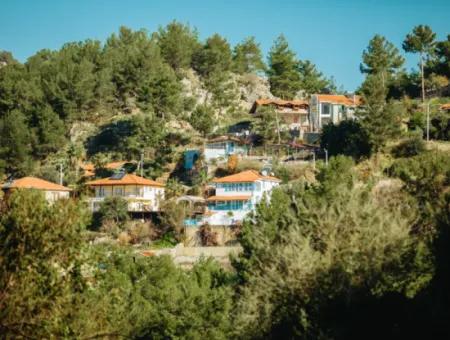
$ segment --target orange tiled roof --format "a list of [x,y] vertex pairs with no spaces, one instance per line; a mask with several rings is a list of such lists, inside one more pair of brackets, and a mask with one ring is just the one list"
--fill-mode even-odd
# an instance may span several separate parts
[[35,189],[39,190],[58,191],[72,191],[72,189],[66,187],[61,185],[43,180],[39,178],[31,177],[25,177],[15,180],[10,183],[6,183],[1,187],[4,189]]
[[[81,167],[84,171],[84,176],[88,177],[96,175],[95,174],[95,167],[93,163],[86,163],[81,165]],[[114,162],[106,163],[105,168],[111,170],[115,170],[120,168],[125,164],[130,162],[128,161],[116,161]]]
[[317,97],[320,102],[328,102],[336,104],[340,104],[350,106],[354,106],[361,105],[362,101],[362,100],[361,96],[355,95],[353,101],[353,97],[348,97],[344,95],[319,94],[317,94]]
[[258,99],[255,101],[257,105],[270,105],[272,104],[282,106],[286,106],[290,105],[297,106],[305,105],[309,106],[309,102],[302,100],[291,100],[273,99]]
[[155,181],[148,179],[132,174],[126,174],[120,179],[115,179],[107,178],[91,181],[86,183],[87,185],[94,186],[98,186],[103,185],[101,186],[118,185],[141,185],[157,187],[164,187],[164,185]]
[[212,182],[217,183],[229,183],[250,182],[254,182],[258,180],[268,180],[272,181],[281,182],[279,179],[271,176],[264,176],[254,170],[247,170],[236,174],[216,179]]
[[441,110],[450,110],[450,103],[446,103],[442,105],[440,107]]
[[206,201],[246,201],[250,199],[252,197],[249,195],[238,195],[236,196],[212,196],[206,199],[208,200]]
[[292,100],[272,99],[259,99],[255,101],[250,110],[250,113],[254,113],[256,112],[258,107],[260,106],[269,105],[273,105],[285,107],[297,107],[302,106],[305,108],[309,107],[309,105],[308,101],[302,100]]

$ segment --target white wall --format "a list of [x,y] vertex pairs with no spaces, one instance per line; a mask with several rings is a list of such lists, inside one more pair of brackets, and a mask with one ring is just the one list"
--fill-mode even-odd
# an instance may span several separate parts
[[233,216],[229,217],[228,211],[224,210],[209,210],[213,212],[213,215],[204,218],[203,222],[206,222],[211,225],[230,225],[234,224],[238,221],[242,221],[255,207],[262,199],[264,195],[270,197],[271,191],[280,184],[274,181],[266,180],[259,180],[252,183],[253,185],[253,190],[248,191],[248,190],[239,191],[235,190],[231,191],[225,191],[225,188],[216,188],[216,196],[234,196],[251,195],[250,201],[252,205],[252,209],[233,210]]
[[47,201],[51,203],[54,202],[59,199],[68,199],[70,196],[70,192],[68,191],[45,191],[45,197]]
[[[152,211],[159,211],[160,201],[164,199],[165,191],[164,187],[157,187],[138,185],[116,185],[114,186],[95,186],[95,198],[91,200],[92,204],[91,206],[93,211],[98,210],[99,204],[102,201],[107,197],[118,196],[130,200],[129,205],[129,211],[141,211],[150,209]],[[145,210],[143,206],[147,207]]]
[[[229,155],[236,154],[240,154],[245,155],[248,153],[245,145],[241,145],[236,142],[234,142],[234,150],[232,151],[229,150],[229,146],[227,146],[227,142],[222,142],[218,143],[214,143],[206,144],[205,147],[204,152],[205,160],[208,162],[214,159],[222,158],[226,160],[227,159]],[[214,144],[218,145],[222,145],[221,146],[220,148],[214,148],[210,146]]]

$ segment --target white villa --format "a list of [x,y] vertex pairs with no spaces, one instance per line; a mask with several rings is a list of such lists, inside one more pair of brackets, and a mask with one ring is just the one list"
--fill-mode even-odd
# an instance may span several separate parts
[[95,190],[95,197],[90,199],[90,206],[93,211],[97,211],[106,197],[121,197],[128,201],[128,212],[153,212],[159,210],[160,201],[164,198],[165,189],[163,184],[132,174],[119,173],[107,178],[87,182],[87,185]]
[[231,155],[235,154],[240,155],[248,155],[248,148],[247,143],[240,139],[235,137],[229,136],[222,136],[209,140],[205,145],[204,150],[204,154],[206,162],[209,162],[213,159],[217,159],[221,158],[225,160]]
[[44,180],[39,178],[31,177],[24,177],[19,179],[18,179],[7,182],[2,185],[2,189],[6,195],[10,194],[13,190],[22,189],[31,189],[38,190],[43,192],[47,201],[50,203],[54,202],[59,199],[68,199],[70,196],[71,189],[61,185]]
[[310,111],[311,131],[317,132],[321,130],[323,126],[330,122],[336,124],[345,119],[350,119],[354,118],[354,113],[357,106],[361,105],[361,97],[354,95],[350,96],[342,95],[318,94],[311,95],[310,104]]
[[214,226],[221,225],[234,225],[242,221],[255,207],[265,195],[270,196],[271,192],[274,187],[278,186],[281,180],[271,176],[265,176],[253,170],[243,171],[243,172],[214,180],[212,184],[216,190],[214,196],[207,198],[207,209],[204,217],[201,223],[207,223]]

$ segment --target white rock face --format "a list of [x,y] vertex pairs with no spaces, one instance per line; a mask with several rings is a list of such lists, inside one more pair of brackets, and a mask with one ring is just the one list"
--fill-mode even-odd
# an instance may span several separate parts
[[[236,103],[244,111],[249,111],[255,100],[262,98],[275,98],[270,92],[270,88],[267,78],[253,74],[246,74],[242,75],[232,74],[229,86],[235,87],[237,94]],[[184,72],[184,77],[181,81],[183,88],[183,95],[186,97],[194,97],[197,101],[198,104],[205,103],[210,104],[211,100],[211,95],[206,91],[200,78],[195,71],[190,69],[185,71]]]

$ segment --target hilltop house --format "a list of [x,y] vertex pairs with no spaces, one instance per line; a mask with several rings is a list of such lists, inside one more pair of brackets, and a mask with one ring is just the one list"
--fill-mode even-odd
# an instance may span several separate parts
[[323,126],[330,122],[336,124],[345,119],[353,119],[356,107],[361,105],[361,97],[354,95],[350,96],[342,95],[320,94],[315,94],[311,96],[310,103],[310,112],[311,130],[309,131],[317,132],[321,130]]
[[261,174],[253,170],[249,170],[214,180],[212,184],[215,188],[215,194],[207,199],[207,208],[202,223],[207,223],[210,225],[234,225],[242,221],[255,207],[265,195],[270,196],[271,192],[274,187],[278,186],[281,181],[274,177]]
[[263,107],[273,107],[278,115],[278,117],[280,124],[280,129],[287,129],[292,131],[299,130],[300,135],[304,132],[309,131],[309,102],[302,100],[292,100],[270,99],[257,99],[254,103],[250,111],[251,114],[258,115]]
[[22,189],[33,189],[38,190],[43,192],[47,201],[51,203],[63,198],[65,199],[69,198],[72,189],[68,188],[64,186],[47,181],[38,178],[32,177],[25,177],[18,179],[7,182],[2,185],[2,189],[8,196],[13,190]]
[[153,212],[159,210],[160,201],[164,198],[165,189],[163,184],[133,174],[117,173],[111,177],[87,182],[87,185],[95,190],[95,197],[90,199],[90,204],[92,211],[97,211],[106,197],[121,197],[128,201],[128,212]]
[[214,159],[222,158],[226,160],[229,156],[234,154],[239,155],[248,155],[248,143],[244,140],[236,137],[230,136],[219,136],[221,137],[214,138],[207,141],[204,148],[204,154],[206,162],[210,162],[213,158]]

